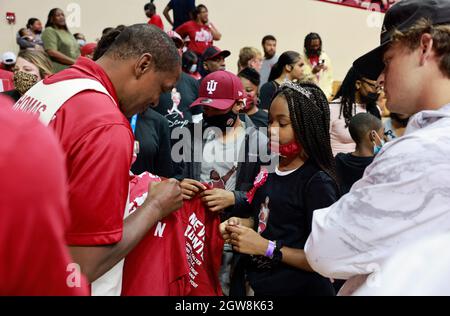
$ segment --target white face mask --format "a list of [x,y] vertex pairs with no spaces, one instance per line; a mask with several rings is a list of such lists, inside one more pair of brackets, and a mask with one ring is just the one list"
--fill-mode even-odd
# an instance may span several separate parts
[[78,39],[77,41],[80,46],[81,47],[86,45],[86,41],[81,39]]
[[189,69],[190,73],[195,73],[197,70],[197,64],[193,64],[190,69],[190,71]]

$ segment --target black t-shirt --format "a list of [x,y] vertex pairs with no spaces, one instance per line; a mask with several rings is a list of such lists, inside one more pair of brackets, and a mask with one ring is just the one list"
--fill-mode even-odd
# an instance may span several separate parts
[[[257,110],[259,111],[252,115],[248,115],[249,117],[258,129],[260,128],[267,127],[268,127],[268,112],[267,112],[263,110],[259,109]],[[245,115],[243,114],[240,115],[241,120],[243,120]]]
[[195,0],[171,0],[168,5],[173,10],[174,24],[173,28],[174,30],[180,26],[184,23],[189,21],[191,19],[190,16],[190,12],[192,12],[195,8]]
[[340,187],[342,194],[348,193],[353,185],[355,183],[361,179],[367,166],[369,166],[373,161],[375,157],[356,157],[350,153],[346,154],[340,152],[335,158],[337,175]]
[[138,175],[146,171],[159,176],[169,178],[174,176],[174,171],[171,157],[171,153],[169,129],[168,123],[166,119],[152,109],[148,109],[145,113],[138,115],[135,138],[139,143],[139,153],[136,160],[131,169],[134,174]]
[[[252,203],[252,207],[254,211],[255,228],[264,238],[274,241],[281,241],[283,245],[290,248],[303,249],[311,231],[313,211],[332,205],[339,197],[337,187],[332,178],[322,171],[311,161],[307,161],[302,167],[292,173],[283,176],[276,173],[269,174],[266,182],[256,193]],[[323,277],[316,273],[307,272],[282,263],[270,270],[258,269],[250,261],[248,271],[248,278],[256,295],[282,296],[313,295],[334,295],[334,290],[330,280]]]
[[276,81],[266,82],[261,88],[260,91],[260,106],[259,104],[260,109],[265,110],[269,110],[272,100],[280,86]]
[[9,97],[15,101],[16,103],[21,97],[20,93],[16,90],[11,90],[9,91],[2,92],[0,93]]
[[199,82],[190,76],[184,73],[182,73],[180,78],[172,92],[162,94],[160,98],[159,103],[155,110],[167,119],[169,123],[169,127],[171,131],[177,127],[185,127],[187,124],[192,122],[192,116],[198,114],[202,113],[201,107],[195,107],[190,110],[190,105],[198,98]]

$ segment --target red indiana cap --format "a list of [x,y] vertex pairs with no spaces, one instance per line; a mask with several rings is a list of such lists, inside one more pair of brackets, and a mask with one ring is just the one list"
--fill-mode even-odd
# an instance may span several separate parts
[[227,110],[239,100],[244,100],[245,97],[244,88],[240,79],[232,73],[227,71],[217,71],[207,75],[202,81],[199,90],[199,98],[192,103],[191,107],[202,105],[220,110]]

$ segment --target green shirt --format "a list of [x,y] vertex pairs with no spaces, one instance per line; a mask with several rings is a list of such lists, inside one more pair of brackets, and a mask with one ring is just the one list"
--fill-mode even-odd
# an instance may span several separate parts
[[[44,48],[47,50],[56,50],[70,58],[77,59],[80,55],[80,49],[79,45],[73,35],[69,32],[63,29],[56,29],[52,27],[47,27],[44,31],[42,35],[42,39],[44,43]],[[69,67],[69,66],[61,64],[52,59],[54,70],[56,72],[63,70]]]

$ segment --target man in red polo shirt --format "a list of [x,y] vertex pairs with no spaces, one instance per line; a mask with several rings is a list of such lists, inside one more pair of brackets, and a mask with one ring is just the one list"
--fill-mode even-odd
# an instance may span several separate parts
[[5,136],[0,143],[0,286],[0,296],[33,295],[88,295],[86,281],[82,277],[70,256],[66,245],[65,234],[69,224],[68,191],[63,153],[54,134],[30,115],[12,111],[12,102],[4,96],[0,96],[0,134]]
[[194,12],[194,19],[185,23],[180,26],[175,30],[182,38],[189,37],[189,50],[193,51],[199,56],[201,56],[205,50],[209,47],[213,45],[213,40],[219,41],[222,36],[221,34],[213,24],[209,22],[208,9],[203,5],[199,5]]
[[[93,292],[102,295],[119,295],[122,260],[158,221],[180,207],[182,202],[179,183],[174,179],[150,186],[147,199],[140,209],[123,220],[127,205],[129,173],[132,161],[134,144],[133,132],[128,121],[133,115],[145,111],[149,106],[158,102],[161,93],[172,90],[180,75],[180,57],[172,40],[161,30],[145,24],[129,26],[123,30],[107,33],[97,46],[102,49],[107,48],[106,53],[97,62],[81,57],[74,66],[47,79],[30,89],[15,105],[16,109],[37,114],[42,122],[49,125],[56,133],[64,149],[69,182],[69,202],[72,221],[67,237],[74,260],[81,265],[83,271],[92,283],[101,277],[92,288]],[[115,285],[107,280],[113,276]],[[102,277],[108,270],[113,274]]]

